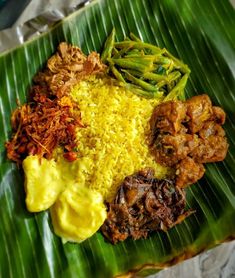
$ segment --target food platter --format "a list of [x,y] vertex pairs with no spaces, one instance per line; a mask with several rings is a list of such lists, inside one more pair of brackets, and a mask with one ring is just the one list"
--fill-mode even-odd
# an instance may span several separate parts
[[[234,67],[234,12],[229,3],[223,3],[196,1],[191,2],[183,1],[178,5],[173,1],[133,1],[129,3],[121,0],[111,1],[96,1],[65,19],[46,34],[0,56],[1,112],[0,128],[1,132],[1,176],[0,199],[2,215],[0,222],[1,266],[1,274],[10,277],[51,277],[56,276],[71,277],[75,275],[82,277],[109,277],[130,272],[150,273],[154,269],[160,269],[193,256],[221,242],[235,238],[234,218],[235,214],[234,177],[234,158],[235,148],[233,140],[235,135],[234,122],[234,94],[235,90]],[[111,32],[112,26],[116,28],[118,40],[132,32],[145,41],[164,47],[189,65],[191,73],[186,89],[187,97],[206,92],[215,104],[223,107],[227,114],[225,128],[230,146],[226,160],[220,163],[206,165],[207,170],[204,178],[187,190],[188,207],[196,209],[196,213],[166,233],[162,232],[155,233],[145,240],[127,240],[114,246],[107,243],[99,232],[81,244],[64,243],[52,233],[50,218],[48,212],[39,213],[32,215],[27,212],[24,202],[25,197],[22,174],[17,167],[6,159],[4,143],[9,137],[10,129],[10,114],[16,106],[16,100],[25,101],[28,88],[34,75],[54,52],[61,41],[67,41],[79,46],[87,53],[93,50],[100,51],[107,36]],[[130,10],[130,17],[126,12]]]

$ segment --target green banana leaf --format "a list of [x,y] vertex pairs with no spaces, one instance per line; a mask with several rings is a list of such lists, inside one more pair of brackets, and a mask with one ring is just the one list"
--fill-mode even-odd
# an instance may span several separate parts
[[[131,0],[97,0],[73,14],[58,24],[49,32],[23,45],[0,56],[0,203],[0,277],[67,277],[111,277],[127,273],[137,273],[143,276],[191,257],[222,242],[235,238],[235,43],[235,12],[229,1],[207,0]],[[66,41],[78,45],[87,53],[93,50],[101,51],[106,38],[114,26],[117,31],[117,39],[120,40],[131,31],[145,41],[167,48],[170,52],[184,61],[192,70],[186,89],[186,97],[205,92],[210,96],[214,104],[222,106],[227,114],[225,129],[230,145],[228,155],[223,162],[206,165],[206,174],[199,182],[187,189],[187,207],[196,209],[196,213],[166,233],[158,232],[151,235],[148,239],[134,241],[129,239],[114,246],[106,242],[99,231],[89,239],[80,244],[62,243],[61,239],[54,235],[48,212],[33,214],[27,212],[24,200],[23,174],[16,165],[7,160],[4,144],[11,134],[10,119],[11,112],[16,108],[16,101],[23,103],[26,99],[27,91],[32,82],[32,78],[36,72],[44,66],[47,59],[56,49],[59,42]]]

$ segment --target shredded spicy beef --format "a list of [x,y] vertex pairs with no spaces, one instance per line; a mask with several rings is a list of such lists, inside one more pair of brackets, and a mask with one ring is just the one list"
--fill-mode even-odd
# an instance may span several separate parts
[[46,88],[46,90],[59,97],[70,94],[70,88],[76,84],[81,80],[93,74],[103,74],[106,68],[105,64],[101,62],[99,54],[95,52],[92,52],[87,56],[82,52],[80,48],[66,43],[67,42],[63,42],[58,45],[58,50],[52,57],[48,59],[46,68],[41,72],[38,73],[34,78],[34,83],[42,87]]
[[121,185],[113,202],[107,204],[108,210],[107,218],[101,228],[102,233],[108,240],[114,244],[124,240],[128,237],[132,237],[133,239],[146,238],[150,232],[160,230],[165,231],[184,220],[192,211],[185,211],[186,203],[184,190],[176,186],[173,180],[164,179],[160,180],[154,177],[154,171],[151,169],[145,169],[133,175],[126,177]]

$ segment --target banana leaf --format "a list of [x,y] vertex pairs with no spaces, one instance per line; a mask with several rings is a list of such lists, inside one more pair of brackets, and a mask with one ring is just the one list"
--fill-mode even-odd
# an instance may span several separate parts
[[[0,58],[0,198],[0,277],[82,277],[111,277],[119,275],[136,273],[143,276],[191,257],[224,241],[235,239],[235,69],[235,12],[229,1],[205,0],[135,0],[131,1],[121,0],[97,0],[76,12],[58,24],[49,32],[21,46],[2,54]],[[134,241],[129,239],[114,246],[106,242],[100,232],[80,244],[68,243],[64,244],[53,232],[48,212],[32,214],[27,212],[24,201],[25,197],[23,182],[23,174],[17,166],[6,159],[4,144],[11,134],[10,119],[11,112],[17,107],[16,102],[24,103],[34,74],[44,66],[46,61],[62,40],[80,46],[86,54],[93,50],[100,52],[107,36],[115,26],[118,41],[132,32],[143,40],[166,48],[174,55],[190,66],[191,73],[186,89],[186,97],[206,92],[215,104],[223,107],[227,114],[225,129],[230,145],[228,155],[223,162],[206,165],[206,174],[198,183],[187,189],[187,206],[197,211],[183,222],[167,232],[156,232],[147,239]]]

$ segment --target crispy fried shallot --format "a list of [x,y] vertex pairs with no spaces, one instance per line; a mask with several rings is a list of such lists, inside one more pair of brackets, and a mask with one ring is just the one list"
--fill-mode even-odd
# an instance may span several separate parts
[[70,98],[65,96],[60,99],[54,97],[40,92],[40,87],[36,85],[33,89],[33,94],[32,101],[17,108],[13,113],[11,118],[11,122],[14,134],[11,140],[6,143],[7,154],[8,158],[20,164],[25,157],[30,154],[35,155],[36,153],[40,157],[45,157],[50,159],[53,151],[57,146],[62,145],[66,152],[64,155],[67,160],[72,161],[76,159],[73,150],[77,146],[76,138],[76,127],[83,127],[81,120],[79,108],[76,103],[72,102]]

